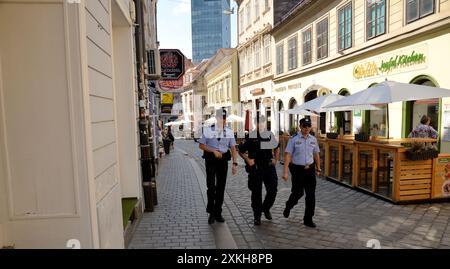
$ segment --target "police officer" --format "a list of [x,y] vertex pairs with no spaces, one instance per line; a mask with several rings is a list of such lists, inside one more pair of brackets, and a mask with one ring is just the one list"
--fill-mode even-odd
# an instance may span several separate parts
[[284,217],[288,218],[291,210],[298,202],[305,192],[306,195],[305,200],[305,212],[303,220],[304,225],[315,228],[316,226],[312,219],[314,215],[315,205],[316,174],[319,175],[321,171],[320,166],[319,147],[316,138],[310,134],[311,128],[311,121],[308,117],[300,120],[300,131],[296,135],[289,139],[288,143],[285,150],[285,159],[283,179],[286,181],[288,180],[288,168],[291,173],[292,183],[291,194],[287,202],[283,213]]
[[226,110],[222,109],[216,110],[216,124],[208,128],[204,128],[201,138],[199,140],[199,148],[204,151],[204,155],[206,171],[207,191],[208,202],[206,210],[209,214],[208,223],[211,224],[215,221],[221,222],[225,221],[222,215],[222,208],[224,197],[225,188],[228,169],[228,161],[233,159],[232,174],[235,175],[237,171],[237,164],[236,160],[237,156],[236,151],[236,143],[233,132],[231,129],[225,126],[226,120]]
[[[276,198],[278,179],[275,166],[279,158],[279,145],[274,134],[270,131],[266,130],[266,120],[265,116],[257,117],[257,128],[251,132],[245,140],[239,146],[239,155],[246,161],[246,170],[248,173],[248,187],[252,193],[251,196],[251,204],[254,215],[254,225],[261,225],[261,216],[263,212],[266,219],[271,220],[272,218],[270,211],[270,209],[273,205]],[[264,183],[266,190],[266,195],[263,203],[262,201],[262,184]]]

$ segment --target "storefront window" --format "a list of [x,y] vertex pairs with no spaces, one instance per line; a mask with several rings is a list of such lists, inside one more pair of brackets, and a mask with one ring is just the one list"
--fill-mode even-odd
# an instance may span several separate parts
[[426,100],[419,100],[414,102],[412,112],[413,112],[412,123],[412,128],[413,128],[420,124],[420,119],[421,119],[423,115],[428,115],[431,119],[430,125],[436,130],[438,130],[438,123],[439,103],[439,99],[428,99]]
[[387,105],[383,105],[380,110],[371,110],[369,114],[370,131],[370,135],[373,136],[377,136],[386,137],[387,133]]

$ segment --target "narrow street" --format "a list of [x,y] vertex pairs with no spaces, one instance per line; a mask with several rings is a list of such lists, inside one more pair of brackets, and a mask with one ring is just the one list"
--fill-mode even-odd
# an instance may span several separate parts
[[224,211],[225,224],[208,225],[205,209],[205,187],[204,163],[197,143],[191,140],[176,140],[175,151],[162,159],[158,180],[158,203],[154,212],[145,213],[129,248],[237,248],[241,249],[286,248],[366,248],[367,241],[371,239],[379,239],[382,248],[450,248],[450,203],[443,203],[412,205],[396,205],[322,179],[318,179],[316,194],[317,199],[315,221],[318,226],[316,229],[307,228],[301,222],[304,209],[304,198],[292,211],[288,220],[281,215],[290,192],[290,182],[281,181],[281,164],[277,167],[279,176],[278,195],[272,211],[273,221],[262,219],[262,225],[258,227],[253,226],[253,215],[250,204],[250,192],[247,187],[247,178],[241,158],[237,175],[233,177],[230,172],[227,181]]

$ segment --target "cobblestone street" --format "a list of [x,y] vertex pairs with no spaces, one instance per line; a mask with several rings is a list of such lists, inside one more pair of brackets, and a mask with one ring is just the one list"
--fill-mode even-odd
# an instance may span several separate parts
[[[232,238],[238,248],[365,248],[369,239],[379,239],[382,248],[450,248],[450,203],[442,203],[411,205],[396,205],[322,179],[318,179],[316,194],[316,214],[314,219],[318,227],[314,229],[305,227],[301,222],[304,210],[304,197],[300,200],[287,220],[281,215],[290,192],[290,181],[284,182],[281,178],[281,164],[277,167],[279,179],[277,199],[272,210],[273,220],[262,219],[262,225],[258,227],[253,226],[253,215],[250,203],[250,192],[247,187],[247,177],[241,158],[237,176],[232,177],[229,171],[226,188],[224,212],[227,228],[231,232]],[[204,171],[204,163],[197,143],[190,140],[177,140],[175,144],[175,152],[163,158],[157,180],[159,204],[155,208],[155,212],[145,214],[137,230],[130,248],[218,248],[218,237],[214,240],[214,227],[208,226],[202,190],[205,184]],[[196,166],[192,160],[200,167],[203,178],[199,178],[194,171]]]

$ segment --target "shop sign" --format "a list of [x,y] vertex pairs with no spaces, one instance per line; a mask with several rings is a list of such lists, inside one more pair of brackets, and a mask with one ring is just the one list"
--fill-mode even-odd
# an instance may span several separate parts
[[165,79],[177,80],[184,75],[184,56],[179,49],[160,49],[161,75],[161,79]]
[[275,91],[278,92],[285,91],[287,89],[284,85],[284,87],[281,87],[275,88]]
[[174,98],[173,94],[169,93],[162,93],[161,96],[162,97],[161,100],[161,104],[166,105],[164,104],[173,105]]
[[356,79],[360,79],[369,78],[407,71],[418,68],[423,67],[427,60],[426,53],[427,49],[426,44],[422,46],[408,51],[401,51],[397,53],[392,54],[385,57],[379,57],[362,62],[354,65],[353,68],[353,77]]
[[438,159],[435,166],[433,182],[433,198],[450,197],[450,158],[446,157],[438,157]]
[[158,81],[160,89],[163,91],[173,91],[178,89],[182,87],[183,85],[183,77],[179,78],[181,79],[175,80],[160,80]]

